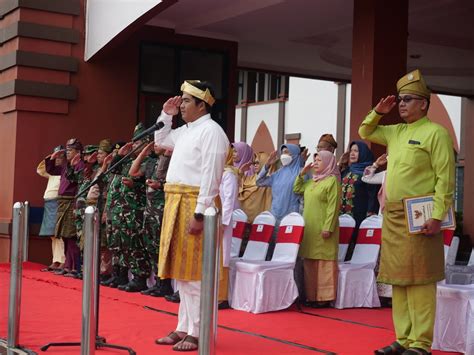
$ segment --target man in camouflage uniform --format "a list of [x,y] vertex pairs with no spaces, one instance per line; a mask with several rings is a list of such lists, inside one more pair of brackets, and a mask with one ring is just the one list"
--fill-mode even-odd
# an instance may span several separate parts
[[[161,227],[162,217],[163,219],[165,197],[164,194],[164,186],[166,174],[170,160],[171,152],[160,148],[153,143],[149,143],[134,161],[129,174],[136,177],[145,175],[147,188],[146,193],[146,204],[142,229],[140,234],[144,237],[144,246],[150,265],[150,269],[146,271],[149,276],[153,270],[156,281],[155,285],[148,289],[141,292],[142,294],[162,297],[173,293],[170,279],[160,280],[157,276],[158,253],[160,241]],[[151,152],[154,146],[154,153]]]
[[[146,202],[145,178],[143,176],[136,178],[130,176],[129,171],[132,164],[132,159],[136,157],[136,152],[121,165],[122,183],[120,187],[120,196],[116,203],[116,220],[112,219],[113,232],[119,239],[120,247],[119,264],[121,269],[129,269],[134,278],[126,284],[118,285],[118,289],[130,292],[138,292],[147,289],[146,280],[149,275],[148,271],[150,267],[144,246],[143,238],[140,234]],[[141,145],[143,141],[139,140],[133,143],[128,143],[121,148],[116,159],[120,158]],[[144,131],[144,126],[140,122],[135,129],[133,139]]]
[[[120,223],[120,219],[119,215],[120,211],[120,206],[116,204],[121,195],[120,189],[122,184],[122,179],[121,170],[119,169],[109,173],[108,182],[107,195],[103,217],[106,221],[106,236],[108,249],[111,255],[112,267],[112,274],[110,278],[100,283],[104,286],[117,287],[128,283],[128,269],[126,268],[120,267],[119,261],[121,253],[121,246],[119,234],[117,231]],[[118,161],[114,158],[118,155],[119,150],[125,145],[125,142],[118,142],[114,145],[112,154],[105,158],[105,164],[111,164],[112,160]]]

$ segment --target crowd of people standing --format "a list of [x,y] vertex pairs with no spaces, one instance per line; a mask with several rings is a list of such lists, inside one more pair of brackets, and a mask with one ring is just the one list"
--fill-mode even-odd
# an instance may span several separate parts
[[[337,161],[334,152],[338,145],[331,133],[321,136],[310,162],[308,148],[286,143],[273,152],[256,152],[245,142],[229,143],[223,131],[209,116],[214,101],[213,90],[207,82],[185,81],[181,88],[183,95],[171,98],[165,103],[158,121],[165,126],[155,133],[154,143],[140,137],[144,128],[140,123],[135,129],[131,142],[112,144],[108,139],[83,147],[78,139],[68,139],[65,149],[59,145],[38,167],[38,173],[49,179],[45,195],[45,211],[41,234],[52,238],[53,262],[46,270],[65,276],[81,277],[82,223],[85,206],[95,205],[102,211],[101,277],[103,285],[154,296],[167,296],[171,300],[181,299],[178,326],[173,332],[155,342],[160,345],[171,345],[178,351],[196,350],[198,346],[199,304],[201,270],[203,213],[207,207],[215,205],[221,208],[223,231],[223,275],[219,290],[219,302],[227,308],[228,272],[232,231],[232,212],[240,207],[247,215],[250,224],[260,212],[269,210],[276,219],[275,231],[271,239],[267,259],[271,260],[276,241],[278,227],[283,217],[292,212],[301,212],[305,221],[304,237],[299,251],[304,282],[300,296],[307,307],[329,307],[337,294],[339,215],[350,214],[357,223],[350,245],[355,246],[358,227],[367,216],[384,212],[384,232],[380,273],[382,281],[394,285],[394,314],[397,342],[375,352],[379,354],[405,354],[411,348],[423,354],[431,345],[428,334],[431,320],[416,318],[416,325],[422,334],[405,334],[414,320],[410,318],[406,298],[426,296],[432,301],[432,283],[440,278],[439,264],[426,259],[426,274],[409,277],[401,271],[413,265],[406,252],[404,266],[394,259],[397,247],[408,248],[390,236],[400,232],[399,198],[412,195],[409,182],[403,187],[395,182],[399,175],[405,180],[414,175],[421,193],[438,192],[438,186],[442,191],[436,201],[438,208],[435,221],[442,217],[452,192],[450,177],[451,168],[439,161],[435,173],[428,169],[428,158],[416,148],[424,142],[413,128],[423,122],[430,131],[437,132],[438,127],[429,126],[425,118],[429,103],[429,91],[417,71],[400,80],[398,101],[392,96],[382,99],[361,125],[360,134],[365,139],[388,146],[390,157],[387,173],[379,170],[387,163],[386,154],[376,159],[364,141],[351,141],[346,153]],[[396,126],[377,126],[378,120],[398,103],[400,112],[411,109],[411,103],[427,104],[419,109],[417,120]],[[435,147],[446,165],[452,163],[447,140],[442,148]],[[186,124],[176,129],[171,129],[172,117],[180,113]],[[401,144],[398,134],[415,145],[399,153],[396,147]],[[439,225],[432,221],[426,228],[426,234],[439,235]],[[106,171],[125,155],[125,161],[105,175]],[[177,280],[178,294],[173,294],[171,279]],[[90,182],[101,175],[100,184],[90,187]],[[414,167],[418,163],[426,165],[426,172]],[[417,163],[406,153],[417,153]],[[352,250],[350,246],[346,258],[350,259]],[[439,253],[437,246],[432,246],[433,253]],[[155,282],[150,282],[150,275],[155,275]],[[434,133],[425,138],[433,140]],[[440,183],[435,176],[442,176]],[[439,170],[444,166],[444,175]]]

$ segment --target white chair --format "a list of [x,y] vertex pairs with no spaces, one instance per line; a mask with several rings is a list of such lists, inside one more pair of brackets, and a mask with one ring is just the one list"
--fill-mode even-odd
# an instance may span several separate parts
[[231,246],[231,259],[239,256],[240,251],[245,230],[248,220],[248,218],[244,211],[239,209],[233,211],[232,217],[233,225],[232,241]]
[[348,247],[350,243],[352,235],[356,225],[356,222],[353,217],[348,214],[344,214],[339,216],[339,238],[338,261],[343,262],[347,253]]
[[298,291],[296,283],[294,279],[294,269],[299,247],[303,237],[304,229],[304,219],[299,213],[291,213],[282,219],[279,227],[276,244],[272,260],[268,261],[251,261],[247,260],[237,262],[236,267],[236,277],[232,299],[233,299],[232,308],[254,313],[260,313],[280,310],[288,308],[295,300],[298,296]]
[[[243,255],[240,259],[238,255],[230,259],[229,268],[229,286],[228,301],[231,306],[233,306],[233,297],[236,274],[236,263],[241,260],[265,260],[269,245],[269,242],[273,232],[276,221],[275,217],[268,211],[264,211],[258,215],[254,220],[249,237],[249,239]],[[235,229],[232,234],[237,232]]]
[[442,284],[438,284],[437,289],[437,301],[433,343],[432,348],[438,350],[456,352],[467,354],[474,354],[474,284],[464,285]]
[[374,215],[365,219],[360,225],[358,235],[357,242],[351,260],[343,263],[339,263],[339,272],[337,296],[335,307],[339,309],[357,307],[380,307],[380,301],[377,292],[376,279],[374,269],[376,265],[380,249],[382,224],[382,216],[378,215]]

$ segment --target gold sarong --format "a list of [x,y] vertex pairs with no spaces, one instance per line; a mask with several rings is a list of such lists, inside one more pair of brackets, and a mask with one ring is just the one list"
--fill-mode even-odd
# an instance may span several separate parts
[[193,218],[199,192],[199,187],[177,184],[172,184],[166,183],[164,187],[165,195],[165,206],[161,232],[159,256],[158,267],[158,274],[161,279],[170,278],[185,281],[196,281],[201,280],[202,258],[202,244],[203,232],[199,235],[192,235],[188,233],[189,224]]
[[58,204],[57,217],[55,229],[55,237],[60,238],[69,238],[76,237],[77,235],[76,227],[74,221],[74,197],[70,196],[58,196]]
[[386,201],[384,210],[382,234],[382,240],[380,266],[378,277],[378,281],[384,283],[401,286],[416,285],[423,285],[439,281],[444,279],[444,251],[442,233],[432,236],[427,236],[424,234],[408,234],[407,229],[404,210],[402,202],[392,202]]

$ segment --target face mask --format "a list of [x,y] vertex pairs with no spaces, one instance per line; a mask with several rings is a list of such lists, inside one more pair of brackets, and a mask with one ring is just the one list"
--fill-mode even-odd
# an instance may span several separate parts
[[292,156],[288,154],[282,154],[280,158],[280,160],[283,166],[286,166],[290,164],[292,160]]

